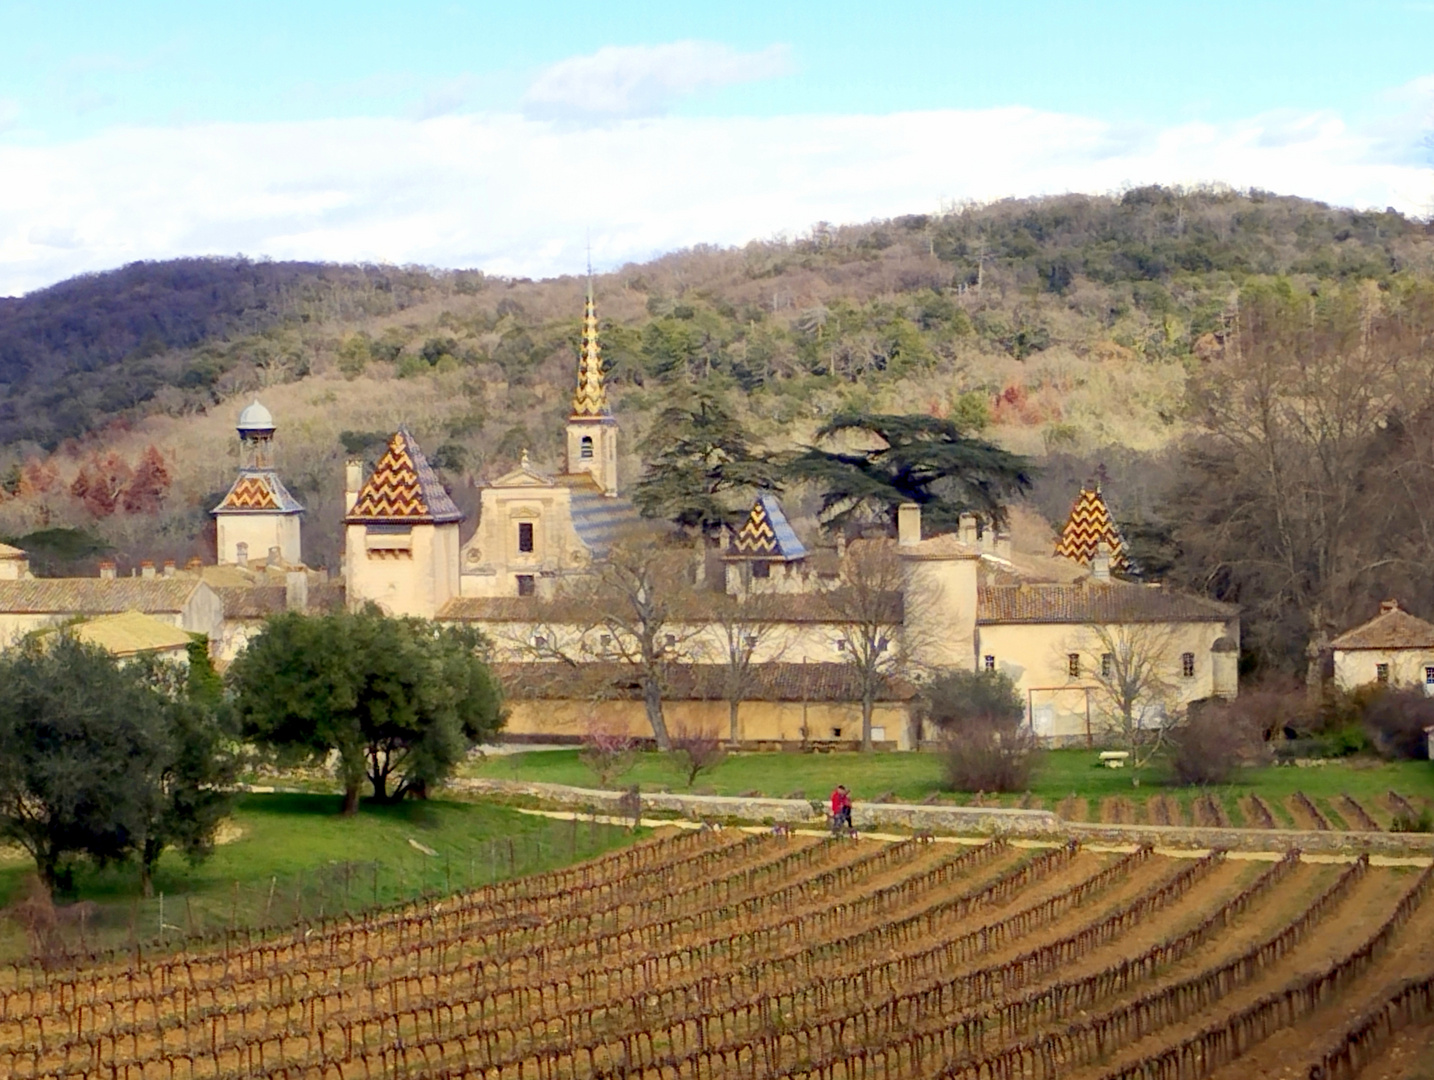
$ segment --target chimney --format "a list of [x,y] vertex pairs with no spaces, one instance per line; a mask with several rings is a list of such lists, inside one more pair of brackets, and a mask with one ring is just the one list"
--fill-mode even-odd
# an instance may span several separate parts
[[1013,544],[1012,539],[1009,533],[996,533],[994,541],[994,554],[999,558],[1009,561],[1011,558],[1013,550]]
[[140,576],[144,579],[153,579],[156,575],[154,563],[149,560],[142,560],[140,564]]
[[281,548],[277,546],[271,546],[268,550],[266,563],[266,567],[270,569],[277,569],[281,567],[283,562],[281,552]]
[[194,571],[202,569],[203,561],[198,557],[191,557],[186,564],[186,570]]
[[922,538],[921,509],[917,503],[903,503],[898,508],[898,547],[911,547],[920,543]]
[[844,558],[846,553],[847,539],[844,530],[839,530],[836,535],[836,552],[839,559]]
[[958,540],[964,544],[975,547],[978,541],[978,528],[976,516],[968,513],[960,515],[959,522]]
[[99,575],[101,579],[108,580],[114,580],[116,577],[116,564],[111,561],[102,561],[99,565]]
[[351,459],[346,462],[345,473],[345,513],[352,512],[363,484],[363,466],[361,460]]
[[988,524],[980,529],[979,547],[982,552],[989,553],[994,552],[995,546],[996,534],[993,527]]
[[1400,610],[1399,602],[1395,599],[1389,599],[1381,602],[1380,608],[1381,614],[1392,612]]
[[173,578],[176,573],[176,562],[172,559],[168,559],[163,561],[162,570],[162,576],[166,578]]
[[285,577],[285,606],[287,611],[303,614],[307,611],[308,602],[307,593],[308,581],[306,572],[302,570],[288,571]]
[[1091,561],[1091,574],[1093,579],[1100,582],[1110,582],[1111,549],[1109,544],[1103,541],[1097,545],[1097,550]]
[[249,553],[247,542],[240,541],[236,545],[236,563],[240,568],[248,569]]

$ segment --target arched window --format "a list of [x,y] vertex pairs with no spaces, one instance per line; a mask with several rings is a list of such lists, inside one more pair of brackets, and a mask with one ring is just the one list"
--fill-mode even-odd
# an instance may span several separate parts
[[594,445],[592,436],[582,436],[580,443],[580,460],[592,460],[594,456]]

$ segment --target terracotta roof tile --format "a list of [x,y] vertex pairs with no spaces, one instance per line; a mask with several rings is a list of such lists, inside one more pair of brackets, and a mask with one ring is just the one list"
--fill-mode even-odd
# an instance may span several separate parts
[[1150,622],[1224,621],[1238,616],[1238,608],[1200,597],[1156,587],[1115,582],[1100,584],[1087,580],[1083,583],[1061,584],[995,585],[979,589],[977,622],[981,624],[1023,623],[1047,623],[1112,624]]
[[[287,591],[284,585],[251,585],[247,586],[222,586],[213,588],[224,603],[224,618],[229,619],[264,619],[283,612],[287,609]],[[309,585],[307,593],[308,610],[312,613],[341,610],[344,605],[345,592],[342,584]]]
[[1381,613],[1371,620],[1348,631],[1334,640],[1331,645],[1334,650],[1349,651],[1367,649],[1389,650],[1434,648],[1434,625],[1403,610],[1391,601],[1386,602]]
[[33,614],[46,613],[85,613],[94,614],[117,613],[133,610],[149,614],[182,612],[195,590],[206,587],[195,579],[169,578],[31,578],[15,581],[0,581],[0,612]]
[[[435,617],[441,621],[507,622],[587,625],[596,623],[597,619],[591,606],[577,599],[549,601],[533,598],[454,597],[445,604]],[[810,623],[835,621],[829,594],[821,593],[779,595],[773,598],[780,606],[781,621]],[[729,601],[721,593],[688,595],[672,607],[672,619],[688,622],[713,620],[722,616]]]

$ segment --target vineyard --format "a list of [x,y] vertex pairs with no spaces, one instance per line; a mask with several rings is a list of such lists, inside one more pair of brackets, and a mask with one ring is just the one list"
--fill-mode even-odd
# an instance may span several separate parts
[[699,830],[639,843],[560,870],[503,882],[400,910],[299,924],[277,938],[238,934],[178,952],[110,951],[67,964],[0,967],[0,1076],[23,1078],[88,1076],[148,1080],[265,1076],[290,1078],[469,1077],[491,1080],[722,1080],[751,1077],[832,1080],[1059,1078],[1415,1077],[1434,1026],[1434,869],[1305,862],[1294,853],[1271,863],[1223,856],[1173,859],[1151,852],[937,842],[921,837],[893,842]]

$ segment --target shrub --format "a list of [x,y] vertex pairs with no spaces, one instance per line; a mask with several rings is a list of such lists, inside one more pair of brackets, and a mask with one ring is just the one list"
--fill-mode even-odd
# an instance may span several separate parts
[[1390,828],[1390,832],[1419,833],[1425,833],[1434,832],[1434,817],[1429,810],[1425,809],[1416,817],[1406,814],[1398,814],[1393,818]]
[[1206,785],[1226,782],[1238,766],[1260,746],[1259,731],[1246,711],[1234,707],[1234,703],[1209,702],[1200,707],[1192,707],[1186,721],[1172,735],[1171,765],[1177,782],[1184,785]]
[[583,748],[578,756],[596,775],[599,785],[604,788],[608,787],[614,779],[630,770],[635,763],[636,743],[632,736],[610,730],[596,723],[590,726],[583,739]]
[[685,777],[686,785],[690,790],[700,774],[714,769],[725,761],[726,751],[720,738],[712,731],[689,729],[680,726],[671,738],[673,764]]
[[941,734],[943,765],[948,786],[958,791],[1015,792],[1027,788],[1033,763],[1034,735],[1024,722],[1024,709],[1013,682],[1002,673],[955,671],[940,674],[924,690],[925,713]]
[[1385,758],[1422,759],[1428,758],[1425,728],[1434,725],[1434,700],[1418,688],[1387,688],[1369,699],[1365,707],[1363,717],[1364,730],[1375,749]]

